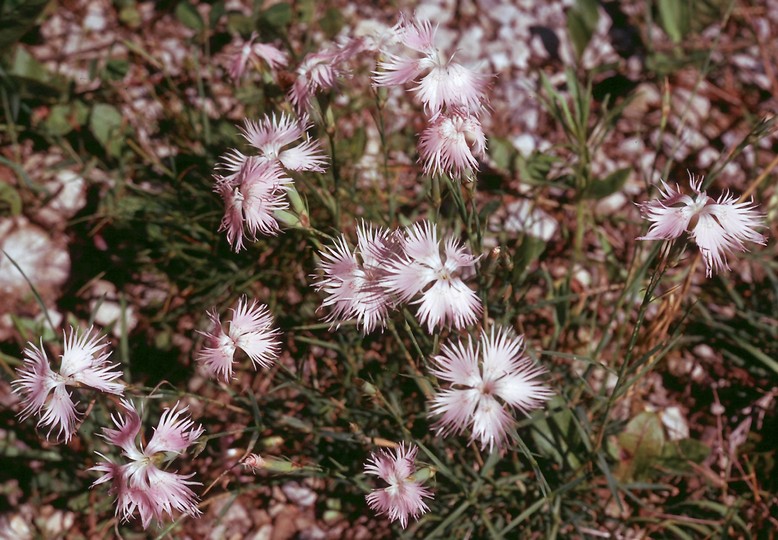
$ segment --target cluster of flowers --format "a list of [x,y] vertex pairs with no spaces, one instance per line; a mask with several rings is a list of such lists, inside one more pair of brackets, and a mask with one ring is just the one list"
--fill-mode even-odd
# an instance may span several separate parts
[[[486,142],[480,119],[487,107],[487,91],[489,77],[454,61],[454,55],[447,55],[435,46],[436,26],[425,20],[411,20],[401,15],[399,22],[390,29],[387,35],[377,36],[373,39],[357,38],[345,38],[318,51],[307,54],[296,69],[294,82],[286,95],[300,115],[310,111],[312,98],[319,92],[335,88],[338,80],[350,73],[350,62],[363,52],[380,55],[378,70],[373,73],[373,84],[378,87],[401,86],[412,84],[411,90],[422,106],[427,120],[427,126],[420,135],[418,149],[425,173],[432,175],[448,175],[455,178],[471,177],[478,168],[478,160],[485,156]],[[234,79],[242,76],[249,61],[256,65],[266,63],[272,71],[287,65],[287,55],[269,44],[257,43],[255,33],[248,41],[236,43],[230,56],[230,72]]]
[[[461,271],[473,269],[477,259],[453,236],[440,242],[435,226],[427,220],[398,231],[390,231],[362,223],[357,229],[356,247],[352,250],[343,234],[332,247],[320,251],[322,278],[313,285],[327,294],[322,305],[332,309],[328,317],[336,326],[347,319],[355,319],[365,334],[385,325],[391,309],[408,300],[418,305],[417,316],[431,334],[436,326],[452,326],[458,330],[475,323],[482,310],[480,299],[461,279]],[[458,434],[469,428],[472,440],[491,451],[504,445],[515,427],[512,408],[528,413],[551,397],[551,391],[537,380],[545,370],[534,364],[523,352],[522,337],[512,337],[506,329],[492,329],[491,333],[482,333],[479,343],[475,346],[472,339],[443,345],[430,372],[448,387],[439,390],[430,403],[430,415],[440,417],[432,428],[440,435]],[[367,500],[371,508],[406,526],[409,516],[416,517],[428,509],[423,499],[432,496],[428,489],[423,488],[413,466],[417,448],[400,445],[395,455],[384,452],[373,456],[366,466],[366,472],[381,477],[388,485],[369,494]]]
[[[125,460],[120,464],[99,453],[103,461],[89,469],[103,474],[93,485],[110,483],[111,491],[117,498],[116,514],[127,522],[137,511],[144,528],[148,528],[152,519],[159,521],[177,511],[194,516],[200,514],[197,497],[189,486],[200,484],[190,480],[194,473],[185,475],[162,468],[183,452],[205,432],[185,414],[188,409],[177,404],[163,412],[151,438],[145,446],[136,444],[143,424],[134,403],[124,398],[125,385],[117,381],[122,375],[117,365],[108,362],[111,353],[107,339],[90,329],[82,334],[72,328],[66,335],[58,372],[52,368],[42,342],[37,346],[30,343],[24,351],[24,361],[13,384],[14,391],[22,396],[23,407],[19,417],[24,420],[35,414],[39,415],[38,427],[49,427],[48,435],[58,428],[58,437],[67,443],[77,431],[80,421],[77,405],[67,387],[100,392],[116,397],[123,412],[112,416],[116,429],[103,428],[102,436],[109,444],[119,448]],[[266,306],[241,298],[235,308],[226,332],[215,312],[208,312],[214,330],[204,333],[207,342],[196,359],[205,373],[225,382],[232,377],[234,352],[241,348],[256,366],[269,367],[278,356],[280,347],[278,335]]]
[[[164,412],[149,445],[139,450],[134,441],[141,429],[141,421],[131,401],[121,399],[121,405],[128,416],[113,417],[119,430],[103,429],[103,436],[108,442],[120,448],[128,462],[120,466],[99,453],[105,461],[90,469],[105,474],[94,485],[110,482],[112,490],[117,497],[117,511],[126,521],[137,509],[146,528],[153,517],[159,519],[165,514],[172,515],[173,509],[192,515],[197,515],[196,497],[188,485],[193,483],[188,476],[162,470],[159,466],[173,459],[202,434],[202,428],[194,428],[191,419],[181,417],[187,408],[176,410],[177,406]],[[124,385],[116,381],[122,376],[117,364],[109,363],[108,341],[90,329],[81,335],[73,328],[65,337],[59,372],[53,370],[41,342],[39,348],[30,343],[24,351],[24,362],[13,385],[14,391],[22,395],[25,406],[19,415],[23,421],[34,413],[40,416],[38,426],[49,426],[49,436],[54,428],[59,428],[59,437],[68,442],[78,429],[79,414],[68,386],[79,389],[89,389],[115,396],[124,396]]]
[[[108,342],[90,330],[81,335],[73,329],[65,338],[59,371],[53,370],[42,345],[29,344],[13,390],[23,396],[22,420],[38,413],[40,425],[68,441],[78,429],[79,412],[68,387],[102,392],[119,402],[123,412],[111,416],[116,429],[102,428],[105,441],[121,449],[124,461],[121,465],[100,454],[102,461],[90,469],[103,474],[93,485],[109,483],[117,499],[117,511],[125,521],[138,512],[144,527],[177,511],[192,515],[199,514],[192,476],[166,471],[161,466],[181,454],[205,432],[177,405],[164,411],[147,445],[137,443],[143,424],[134,404],[125,398],[118,365],[109,363]],[[439,239],[435,225],[426,220],[395,231],[361,223],[353,249],[344,235],[319,253],[321,276],[312,284],[326,295],[323,304],[334,327],[352,318],[365,334],[386,326],[392,310],[406,303],[414,304],[419,321],[432,334],[439,326],[461,330],[476,323],[483,310],[480,298],[463,280],[474,273],[478,259],[454,236]],[[214,189],[222,198],[226,209],[220,227],[235,252],[244,248],[244,240],[279,233],[277,212],[289,207],[286,195],[293,187],[291,172],[323,172],[327,161],[317,142],[309,138],[307,113],[316,92],[332,88],[347,71],[348,61],[367,47],[364,40],[346,40],[303,58],[288,96],[301,118],[297,119],[283,113],[244,123],[241,134],[256,153],[248,156],[233,148],[219,163]],[[434,47],[436,26],[402,18],[379,48],[383,57],[372,77],[376,87],[409,85],[422,106],[428,123],[419,139],[419,154],[426,174],[471,178],[487,148],[479,117],[486,109],[488,78],[457,63]],[[526,414],[543,405],[553,394],[539,379],[545,371],[525,353],[523,339],[507,329],[493,327],[475,342],[472,337],[443,344],[430,370],[441,384],[429,404],[433,430],[442,437],[469,431],[471,441],[490,451],[501,448],[515,435],[515,410]],[[651,226],[642,240],[673,240],[688,231],[702,252],[708,276],[728,267],[727,254],[745,250],[745,242],[766,242],[756,229],[764,225],[752,202],[739,202],[728,193],[715,200],[701,191],[701,180],[691,179],[692,197],[663,184],[662,199],[638,205]],[[196,358],[204,373],[226,384],[233,378],[235,353],[240,349],[255,366],[270,367],[280,352],[279,333],[266,306],[241,297],[224,326],[215,310],[208,313],[212,325]],[[378,476],[388,485],[367,495],[368,506],[406,527],[409,519],[427,512],[431,491],[422,485],[432,470],[416,468],[417,447],[400,443],[393,451],[374,452],[364,467],[366,474]],[[257,43],[255,35],[239,47],[229,69],[232,76],[240,79],[249,63],[266,62],[272,71],[288,65],[287,55],[269,44]]]
[[[450,321],[459,329],[471,322],[451,315],[453,308],[446,303],[452,290],[442,293],[435,287],[447,281],[441,277],[462,266],[471,267],[476,260],[451,239],[446,241],[446,262],[442,261],[434,228],[427,222],[413,226],[400,236],[362,226],[358,231],[358,248],[361,261],[349,249],[343,236],[336,248],[322,254],[322,267],[326,277],[317,285],[329,295],[323,304],[334,306],[331,318],[352,317],[359,321],[366,333],[385,320],[388,307],[397,301],[390,294],[397,293],[400,299],[410,299],[434,282],[421,296],[420,318],[427,321],[429,330],[439,322]],[[472,341],[443,344],[440,355],[435,356],[431,373],[448,386],[437,391],[430,405],[430,415],[440,417],[433,427],[439,435],[458,434],[469,428],[471,439],[492,450],[503,446],[515,428],[514,409],[527,413],[543,404],[553,393],[537,380],[544,371],[524,354],[522,337],[512,337],[507,330],[493,328],[490,334],[483,333],[477,346]],[[756,231],[763,226],[763,215],[757,212],[753,202],[740,202],[727,192],[716,201],[701,190],[701,179],[690,179],[694,197],[684,194],[663,183],[662,199],[640,205],[641,212],[651,223],[648,233],[640,240],[674,240],[687,231],[701,249],[707,277],[728,267],[727,255],[735,251],[745,251],[745,242],[765,243],[765,237]],[[368,506],[406,527],[409,517],[415,518],[429,510],[424,500],[433,496],[421,483],[426,475],[419,475],[414,467],[417,448],[401,445],[394,455],[385,451],[373,455],[366,465],[366,473],[379,476],[388,485],[367,495]],[[436,310],[423,309],[424,305],[435,306]],[[464,304],[459,297],[454,302]]]
[[[378,51],[382,57],[372,78],[377,87],[413,85],[411,90],[422,105],[428,124],[420,136],[419,155],[427,174],[446,174],[452,177],[469,177],[478,169],[478,159],[485,156],[486,140],[479,118],[487,107],[488,76],[474,71],[454,61],[454,55],[446,55],[435,46],[436,26],[425,20],[413,20],[402,16],[388,34],[377,40],[346,39],[305,56],[297,69],[295,82],[287,95],[301,115],[308,110],[313,96],[318,92],[333,88],[339,78],[349,73],[348,62],[363,51]],[[247,121],[244,134],[251,145],[260,150],[260,156],[252,160],[235,150],[228,154],[220,167],[230,174],[218,175],[215,190],[222,195],[227,209],[220,230],[226,230],[230,244],[238,251],[243,247],[244,224],[251,239],[258,233],[275,234],[279,228],[272,212],[287,207],[282,192],[291,182],[277,162],[294,171],[323,171],[324,159],[315,143],[307,139],[303,144],[286,150],[285,159],[280,159],[283,147],[291,144],[305,133],[308,124],[282,116],[280,121],[266,119],[256,124]],[[649,232],[639,240],[670,240],[680,237],[692,224],[691,236],[701,249],[708,277],[728,267],[726,255],[734,251],[745,251],[745,240],[764,244],[765,238],[754,230],[762,225],[762,217],[751,202],[739,202],[727,192],[716,202],[700,190],[701,180],[691,179],[691,186],[696,196],[691,197],[663,183],[662,200],[639,204],[645,218],[652,222]],[[238,44],[230,62],[230,73],[235,79],[242,76],[249,61],[257,65],[263,60],[273,71],[288,64],[287,55],[270,44],[257,43],[255,33],[247,42]],[[380,322],[387,307],[379,301],[369,303],[360,320],[367,332]],[[276,163],[276,167],[251,164],[256,161]]]
[[[229,151],[217,167],[214,189],[224,200],[225,214],[219,230],[226,231],[228,241],[236,252],[244,248],[244,237],[255,241],[257,234],[274,235],[280,230],[275,212],[289,208],[284,194],[293,183],[286,171],[324,172],[325,159],[318,144],[307,137],[308,124],[306,115],[315,93],[334,88],[338,80],[349,73],[349,62],[361,52],[378,50],[384,59],[378,62],[379,71],[374,72],[373,83],[379,87],[415,84],[411,89],[422,105],[428,124],[420,136],[418,151],[425,173],[433,175],[448,175],[454,178],[471,177],[478,168],[478,160],[485,156],[486,140],[479,117],[486,109],[488,78],[458,63],[434,46],[437,27],[427,21],[415,21],[402,17],[386,36],[379,40],[345,39],[304,57],[297,69],[295,80],[287,94],[302,120],[296,120],[287,115],[265,117],[256,123],[246,119],[242,132],[249,145],[258,150],[258,155],[246,156],[236,149]],[[257,35],[253,33],[249,40],[235,45],[230,60],[229,71],[233,78],[242,78],[249,63],[259,65],[264,62],[274,71],[288,64],[287,55],[270,44],[256,43]],[[304,142],[294,145],[304,135]]]
[[285,194],[293,180],[286,175],[286,171],[308,171],[323,172],[326,161],[317,142],[306,137],[304,141],[296,144],[306,133],[308,127],[307,120],[296,120],[283,113],[279,116],[266,116],[258,122],[247,120],[241,130],[243,136],[249,144],[258,151],[257,155],[246,156],[235,148],[226,153],[217,169],[227,174],[216,173],[214,190],[222,197],[225,205],[225,212],[219,231],[227,231],[227,240],[236,252],[242,250],[244,237],[255,240],[258,233],[273,235],[279,231],[279,225],[274,213],[289,207]]
[[391,231],[362,223],[357,229],[357,246],[351,250],[343,234],[334,245],[320,252],[322,277],[314,286],[328,294],[322,305],[332,307],[329,318],[336,326],[343,320],[355,318],[365,334],[379,327],[384,327],[390,310],[417,297],[412,303],[418,304],[417,316],[431,334],[436,326],[450,326],[461,329],[475,322],[482,311],[481,299],[462,280],[463,272],[471,270],[477,260],[457,239],[448,236],[441,244],[434,224],[423,220],[400,231]]
[[[346,38],[322,49],[305,55],[295,71],[295,80],[287,93],[287,97],[300,115],[310,110],[312,97],[317,93],[334,88],[338,80],[349,73],[349,61],[368,47],[365,39],[354,39]],[[264,62],[274,76],[277,70],[288,65],[288,55],[270,43],[256,43],[258,36],[255,31],[248,40],[237,39],[229,56],[229,75],[236,80],[242,79],[249,62],[259,69]]]
[[[490,333],[482,332],[479,343],[474,344],[472,339],[443,345],[440,354],[433,358],[434,364],[431,373],[448,386],[437,390],[430,403],[430,415],[438,418],[432,428],[440,435],[460,434],[469,428],[471,441],[478,441],[482,449],[488,447],[490,452],[505,446],[515,431],[516,422],[512,409],[527,413],[539,408],[553,393],[537,379],[546,370],[533,362],[524,352],[522,337],[513,337],[508,329],[493,329]],[[410,516],[415,518],[429,510],[423,499],[432,497],[431,492],[420,484],[429,476],[416,473],[414,462],[418,448],[401,444],[394,455],[384,451],[372,455],[365,467],[366,473],[379,476],[388,486],[371,491],[366,498],[370,507],[393,520],[399,520],[404,528]]]
[[[479,117],[486,108],[486,92],[488,85],[488,76],[476,72],[454,61],[454,55],[447,56],[434,45],[437,28],[428,21],[414,21],[401,17],[399,22],[393,27],[390,40],[381,52],[385,59],[379,62],[379,70],[374,73],[374,83],[378,86],[400,86],[413,83],[412,91],[423,106],[427,119],[427,126],[420,136],[418,148],[426,174],[437,175],[446,174],[453,177],[469,177],[477,170],[479,158],[483,158],[486,150],[486,141]],[[391,50],[399,45],[402,50],[395,54]]]

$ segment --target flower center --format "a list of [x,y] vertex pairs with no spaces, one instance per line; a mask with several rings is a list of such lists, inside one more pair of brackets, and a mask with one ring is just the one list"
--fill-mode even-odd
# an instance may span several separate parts
[[495,389],[495,385],[494,381],[486,380],[481,383],[479,389],[482,394],[486,396],[490,396],[494,394]]

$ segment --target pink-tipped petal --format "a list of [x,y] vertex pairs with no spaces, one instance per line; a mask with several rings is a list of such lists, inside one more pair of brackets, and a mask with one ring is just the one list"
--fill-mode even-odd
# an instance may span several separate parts
[[546,371],[535,365],[523,351],[523,341],[521,337],[512,337],[507,330],[501,329],[495,332],[494,327],[489,334],[483,333],[477,348],[470,339],[466,345],[461,342],[443,345],[440,354],[434,358],[432,373],[441,381],[448,383],[448,387],[440,389],[433,398],[430,407],[430,415],[439,417],[433,428],[443,436],[464,431],[469,426],[471,430],[471,441],[478,441],[483,449],[488,447],[490,451],[504,447],[516,422],[510,410],[517,409],[526,413],[538,408],[553,395],[551,391],[536,379]]
[[765,226],[764,215],[757,211],[753,202],[738,202],[736,197],[725,192],[716,202],[701,190],[702,178],[691,176],[690,183],[694,196],[682,195],[679,188],[674,189],[663,182],[659,191],[662,198],[639,205],[642,214],[651,224],[646,235],[637,238],[641,240],[672,240],[687,232],[700,248],[706,268],[706,274],[709,278],[715,273],[729,269],[727,257],[734,252],[746,251],[745,242],[764,243],[766,239],[756,230]]
[[415,457],[418,450],[415,446],[406,447],[401,443],[394,453],[384,450],[372,454],[365,466],[365,473],[377,476],[389,485],[383,488],[375,489],[365,497],[370,508],[382,515],[386,515],[392,521],[399,521],[403,528],[407,527],[409,517],[417,519],[420,515],[430,510],[423,499],[432,497],[432,493],[419,482],[414,479],[412,475],[416,472]]

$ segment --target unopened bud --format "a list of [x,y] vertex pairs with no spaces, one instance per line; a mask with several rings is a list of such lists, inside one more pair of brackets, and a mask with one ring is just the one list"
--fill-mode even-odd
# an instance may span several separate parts
[[287,196],[295,213],[301,216],[304,215],[308,216],[308,210],[307,206],[299,193],[293,185],[288,185],[286,191]]
[[418,470],[411,476],[413,480],[421,483],[435,476],[437,471],[436,471],[435,467],[429,466],[430,467],[425,467]]
[[354,381],[357,387],[365,394],[370,397],[374,397],[378,394],[378,390],[375,386],[368,382],[364,380],[359,378],[355,378]]
[[302,465],[293,462],[282,458],[269,458],[265,460],[263,468],[269,471],[283,473],[289,473],[302,468]]
[[259,469],[264,468],[265,461],[262,457],[257,454],[251,454],[248,455],[242,464],[244,467],[249,468],[254,472]]

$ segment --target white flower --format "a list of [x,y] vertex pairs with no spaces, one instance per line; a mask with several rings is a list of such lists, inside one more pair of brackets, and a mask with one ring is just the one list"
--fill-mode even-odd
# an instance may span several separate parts
[[76,329],[71,328],[69,335],[65,336],[64,349],[61,359],[59,372],[52,370],[41,339],[40,348],[30,343],[24,351],[24,364],[18,371],[19,378],[13,381],[14,391],[23,395],[24,408],[20,414],[21,420],[25,420],[34,413],[42,415],[37,426],[49,426],[49,433],[59,426],[59,435],[67,443],[77,429],[78,414],[75,403],[67,387],[88,388],[116,395],[123,395],[124,385],[115,381],[123,375],[117,370],[118,364],[111,364],[107,361],[112,352],[107,350],[108,344],[105,337],[98,334],[92,335],[92,327],[80,336]]
[[464,176],[471,176],[473,172],[478,170],[478,158],[484,158],[486,150],[486,139],[479,120],[474,116],[458,109],[449,113],[442,113],[433,118],[428,126],[422,133],[419,139],[419,155],[424,164],[424,171],[428,174],[447,174],[453,178],[458,178]]
[[229,328],[226,332],[217,313],[213,312],[207,313],[213,324],[212,332],[201,332],[206,338],[206,343],[196,358],[206,373],[227,383],[232,377],[234,355],[237,349],[242,350],[251,360],[255,367],[260,366],[268,369],[278,356],[280,347],[279,332],[273,325],[272,316],[265,305],[260,304],[254,299],[249,306],[247,298],[243,297],[232,311],[233,315],[229,323]]
[[337,82],[338,78],[348,73],[347,63],[364,48],[364,39],[349,39],[320,51],[307,54],[297,68],[297,78],[288,93],[288,97],[298,112],[307,110],[314,95],[319,91],[332,89]]
[[652,201],[639,205],[642,215],[652,223],[646,235],[638,238],[640,240],[669,240],[677,238],[687,231],[700,248],[706,267],[707,277],[724,269],[729,270],[727,255],[735,251],[746,252],[745,241],[764,244],[767,240],[755,230],[764,226],[764,216],[757,211],[753,202],[738,202],[735,196],[725,192],[716,202],[700,189],[702,178],[691,177],[690,183],[695,196],[681,194],[677,184],[675,190],[662,181],[664,191],[660,189],[662,200]]
[[257,32],[253,32],[249,40],[244,41],[239,38],[233,45],[229,58],[230,62],[229,71],[231,77],[236,80],[242,77],[250,60],[257,67],[262,59],[267,64],[272,71],[282,67],[286,66],[288,61],[286,53],[272,45],[264,43],[254,43],[258,37]]
[[365,473],[377,476],[387,483],[386,487],[373,490],[366,497],[369,507],[381,514],[387,515],[391,521],[399,520],[402,527],[406,528],[409,516],[417,519],[419,515],[429,511],[423,498],[432,498],[431,492],[413,477],[416,472],[415,458],[419,448],[410,445],[406,448],[402,442],[396,449],[394,454],[386,450],[371,454],[370,458],[365,465]]
[[302,142],[293,146],[289,146],[305,135],[308,126],[305,120],[298,121],[283,113],[277,117],[274,113],[271,117],[266,115],[260,120],[255,122],[247,119],[244,126],[241,130],[244,137],[250,145],[259,150],[259,156],[269,160],[278,160],[287,170],[324,172],[324,167],[326,160],[317,141],[307,138]]
[[257,234],[274,235],[279,231],[279,225],[274,215],[275,211],[287,209],[289,205],[285,197],[286,186],[293,181],[283,173],[279,163],[255,156],[245,157],[236,151],[225,157],[224,167],[230,174],[223,176],[217,175],[214,190],[224,199],[225,213],[218,231],[226,231],[229,243],[237,253],[244,247],[243,241],[244,236],[251,240],[256,240]]
[[111,444],[121,448],[122,454],[128,461],[122,465],[114,463],[104,456],[98,453],[105,461],[88,470],[102,472],[103,476],[94,482],[93,486],[111,481],[111,490],[117,497],[116,514],[126,521],[138,510],[145,530],[153,518],[160,522],[166,515],[171,516],[174,510],[194,516],[201,514],[197,504],[197,497],[188,486],[200,484],[189,480],[194,474],[183,475],[158,468],[161,464],[175,458],[205,432],[201,426],[195,426],[191,418],[182,416],[188,408],[178,409],[178,404],[163,413],[153,435],[145,447],[135,444],[141,430],[141,420],[132,402],[122,400],[126,415],[111,415],[117,429],[103,428],[103,437]]
[[479,441],[482,449],[503,446],[510,430],[515,427],[515,420],[510,410],[516,408],[527,414],[552,396],[551,391],[536,379],[545,371],[542,367],[534,365],[530,358],[523,353],[523,337],[511,337],[505,328],[495,332],[493,327],[489,335],[482,331],[479,345],[475,346],[469,337],[467,342],[450,343],[442,346],[440,354],[433,358],[436,366],[431,371],[437,378],[449,384],[447,388],[438,391],[431,402],[431,414],[441,416],[436,425],[437,432],[446,436],[451,433],[462,433],[467,427],[471,427],[471,441]]
[[459,275],[462,269],[472,267],[477,260],[453,237],[445,238],[442,256],[435,226],[428,221],[422,221],[407,228],[403,242],[403,255],[390,263],[385,284],[387,290],[398,295],[401,301],[408,301],[420,293],[420,298],[413,303],[419,304],[417,315],[422,324],[426,324],[431,334],[435,326],[453,325],[457,330],[474,323],[482,311],[481,301],[472,289],[465,285]]
[[413,90],[428,113],[434,116],[445,108],[458,108],[477,114],[484,106],[488,77],[477,73],[453,61],[453,56],[446,56],[434,46],[434,39],[437,27],[431,25],[429,21],[410,21],[402,17],[393,30],[396,40],[414,52],[411,56],[403,56],[384,51],[386,60],[379,62],[380,71],[374,72],[374,81],[377,86],[388,86],[401,85],[413,81],[417,82]]
[[388,265],[396,258],[399,248],[397,235],[382,228],[375,228],[363,222],[357,229],[357,248],[352,251],[347,242],[345,236],[341,236],[334,246],[326,248],[319,253],[321,261],[319,265],[324,275],[315,285],[318,290],[323,290],[328,296],[321,305],[333,307],[328,319],[337,325],[343,320],[356,319],[364,333],[371,333],[376,327],[385,325],[389,310],[393,307],[392,299],[383,286],[388,274]]

